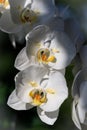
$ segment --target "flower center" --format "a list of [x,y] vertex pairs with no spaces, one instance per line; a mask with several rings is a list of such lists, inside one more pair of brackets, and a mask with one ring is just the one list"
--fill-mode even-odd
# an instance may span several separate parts
[[50,62],[55,63],[56,61],[56,59],[54,55],[50,55],[50,53],[49,49],[45,48],[47,49],[40,49],[37,53],[37,59],[39,63],[43,63],[48,64]]
[[2,7],[6,9],[9,7],[9,3],[8,0],[0,0],[0,7]]
[[23,9],[20,16],[22,23],[27,23],[27,22],[31,24],[37,21],[37,18],[38,12],[35,12],[29,9],[30,8],[26,8],[24,9]]
[[40,89],[33,89],[29,94],[30,96],[33,100],[32,104],[36,106],[38,106],[42,104],[42,103],[46,103],[47,101],[46,92],[44,90]]

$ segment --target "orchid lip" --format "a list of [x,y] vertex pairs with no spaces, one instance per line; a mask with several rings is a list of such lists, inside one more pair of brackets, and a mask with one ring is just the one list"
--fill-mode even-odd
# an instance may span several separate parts
[[33,87],[38,87],[38,83],[37,82],[33,80],[34,81],[29,81],[31,82],[27,83]]
[[28,8],[24,8],[21,12],[20,16],[22,24],[23,23],[30,23],[31,24],[36,22],[37,20],[38,15],[37,17],[38,13],[39,12],[34,12],[34,11]]
[[33,89],[29,94],[29,95],[32,99],[33,100],[32,104],[36,106],[38,106],[42,104],[42,103],[46,103],[47,101],[46,92],[44,90],[40,89]]
[[56,57],[55,56],[50,54],[50,50],[46,48],[44,48],[40,49],[37,53],[37,61],[40,63],[48,64],[50,62],[55,63],[56,61]]

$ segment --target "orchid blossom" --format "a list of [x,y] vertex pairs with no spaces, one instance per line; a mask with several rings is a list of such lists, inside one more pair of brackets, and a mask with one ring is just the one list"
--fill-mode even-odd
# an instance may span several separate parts
[[9,97],[8,102],[7,104],[12,108],[18,110],[25,110],[30,109],[33,107],[37,106],[37,112],[41,120],[46,123],[50,125],[53,125],[56,120],[58,115],[59,109],[61,105],[67,97],[68,95],[68,91],[65,78],[64,77],[60,72],[53,72],[49,73],[47,68],[45,68],[35,65],[31,65],[26,69],[18,73],[15,78],[15,85],[16,85],[15,89]]
[[74,101],[73,99],[72,114],[72,119],[76,126],[81,130],[81,124],[87,124],[87,99],[86,101],[87,97],[87,68],[85,68],[83,69],[77,73],[74,79],[73,85],[72,88],[72,94]]
[[[56,69],[58,70],[63,69],[70,64],[71,61],[74,57],[76,53],[75,47],[74,46],[72,42],[69,38],[64,32],[60,31],[50,31],[50,29],[46,26],[45,26],[42,25],[35,28],[28,34],[27,33],[26,40],[26,46],[18,55],[15,61],[15,67],[20,70],[22,70],[26,68],[26,66],[28,66],[33,63],[36,64],[41,64],[49,68]],[[22,57],[26,57],[25,59]]]
[[[4,12],[1,17],[0,20],[0,29],[3,31],[7,33],[12,34],[12,38],[11,39],[14,43],[15,41],[15,40],[19,41],[23,42],[22,41],[25,36],[29,31],[30,29],[31,31],[33,27],[39,24],[45,23],[45,21],[47,21],[50,17],[54,15],[55,11],[55,7],[53,1],[54,0],[36,0],[38,1],[34,0],[9,0],[10,9]],[[16,39],[14,37],[18,37],[17,36],[19,37]],[[5,3],[3,2],[1,1],[1,3]],[[22,33],[21,34],[21,35],[18,34]]]

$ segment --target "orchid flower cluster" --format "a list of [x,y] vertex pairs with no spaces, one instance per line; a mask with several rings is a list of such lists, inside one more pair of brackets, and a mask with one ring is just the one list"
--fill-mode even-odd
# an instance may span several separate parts
[[81,130],[81,124],[87,124],[87,119],[86,115],[87,109],[87,102],[86,100],[87,96],[86,91],[87,93],[87,59],[86,55],[87,51],[87,45],[83,46],[85,39],[80,29],[78,22],[74,16],[71,12],[70,13],[68,7],[60,9],[55,6],[55,1],[51,0],[0,0],[0,10],[1,14],[0,21],[0,30],[9,34],[11,40],[13,45],[14,45],[18,42],[22,43],[25,38],[26,43],[25,47],[21,50],[17,56],[14,64],[15,68],[20,71],[15,77],[15,88],[9,97],[7,104],[12,108],[16,110],[27,110],[37,106],[37,112],[40,119],[46,124],[53,125],[57,118],[59,113],[59,109],[61,105],[65,100],[68,96],[68,89],[66,80],[65,75],[66,67],[70,65],[72,61],[75,61],[75,66],[73,70],[73,74],[75,77],[72,87],[72,95],[73,99],[72,112],[72,118],[76,126]]

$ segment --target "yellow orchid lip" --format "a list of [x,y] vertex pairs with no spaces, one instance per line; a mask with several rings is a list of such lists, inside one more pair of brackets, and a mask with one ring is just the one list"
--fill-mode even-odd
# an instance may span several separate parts
[[33,89],[29,94],[29,95],[33,100],[32,104],[36,106],[38,106],[42,104],[42,103],[46,103],[47,101],[46,92],[44,90],[40,89]]
[[24,8],[21,12],[20,19],[21,17],[21,22],[24,23],[28,23],[32,24],[36,22],[37,21],[37,17],[38,13],[33,11],[28,8]]
[[29,96],[32,98],[33,102],[32,100],[32,105],[37,106],[41,105],[42,104],[47,102],[47,92],[49,94],[53,94],[51,95],[56,94],[55,90],[52,88],[47,88],[46,90],[38,89],[34,89],[30,91]]
[[50,62],[55,63],[56,61],[56,59],[54,55],[50,55],[50,53],[49,49],[45,48],[46,49],[43,48],[41,49],[37,52],[37,61],[40,63],[48,64]]
[[38,87],[38,83],[37,82],[33,80],[34,81],[29,81],[31,82],[27,83],[33,87]]

